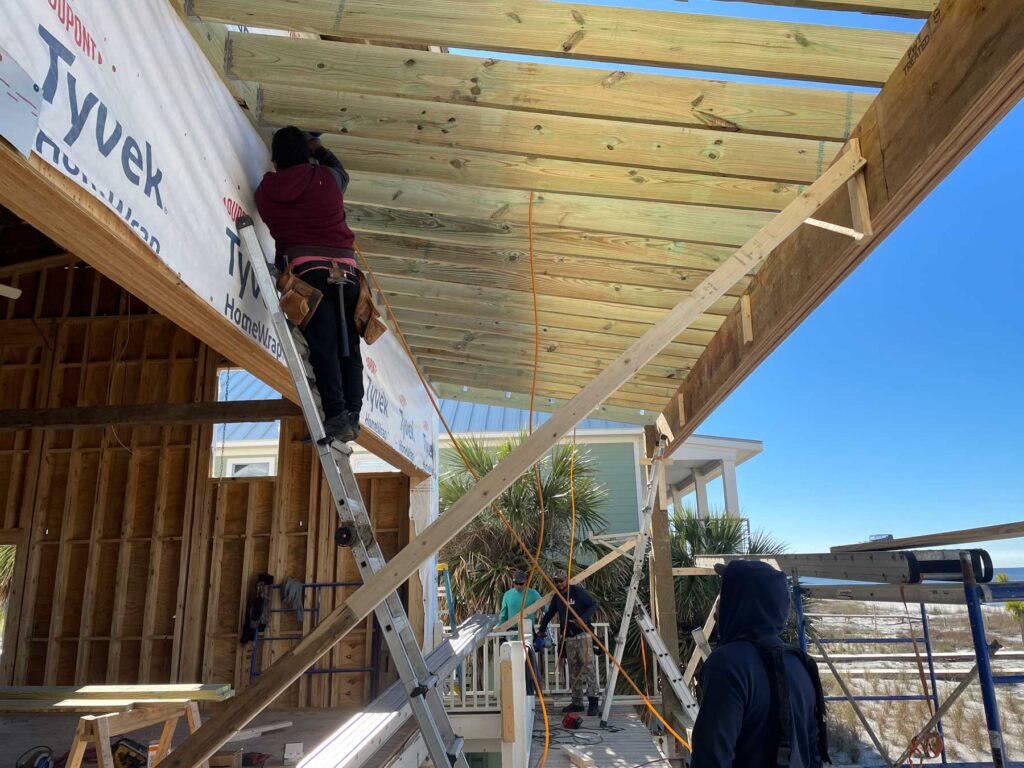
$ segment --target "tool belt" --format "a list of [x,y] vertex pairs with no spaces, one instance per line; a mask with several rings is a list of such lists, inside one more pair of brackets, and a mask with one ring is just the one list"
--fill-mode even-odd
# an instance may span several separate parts
[[372,345],[387,329],[373,300],[371,291],[365,276],[361,271],[357,271],[359,286],[359,293],[355,309],[354,320],[356,331],[368,345]]
[[288,321],[303,330],[322,300],[322,293],[312,286],[295,275],[292,266],[288,265],[284,271],[280,273],[277,279],[277,288],[280,294],[280,306]]

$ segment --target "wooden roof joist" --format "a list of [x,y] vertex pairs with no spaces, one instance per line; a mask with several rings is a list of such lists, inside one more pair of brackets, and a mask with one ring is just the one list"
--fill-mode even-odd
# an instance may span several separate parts
[[[526,342],[521,342],[517,345],[482,345],[473,344],[463,349],[457,349],[442,340],[411,333],[406,336],[419,359],[440,359],[467,362],[479,362],[483,365],[493,364],[512,365],[530,370],[534,364],[534,348]],[[556,352],[542,352],[538,358],[540,368],[548,372],[558,371],[574,376],[580,376],[582,371],[602,371],[614,357],[579,354],[574,354],[560,349]],[[646,365],[633,379],[634,383],[674,389],[686,376],[687,368],[668,368],[664,366]],[[591,373],[591,378],[597,374]]]
[[337,0],[305,0],[301,6],[279,0],[193,0],[191,12],[203,19],[278,29],[288,29],[387,41],[647,65],[877,86],[883,83],[911,42],[912,35],[826,26],[758,21],[692,14],[528,0],[451,0],[429,4],[419,0],[348,0],[339,6]]
[[[533,215],[535,235],[546,228],[571,229],[669,239],[729,246],[739,245],[773,216],[771,212],[663,203],[655,203],[553,193],[534,194]],[[354,176],[346,195],[346,214],[357,227],[364,223],[368,207],[373,207],[377,213],[402,211],[420,217],[430,232],[429,239],[444,239],[444,233],[438,231],[436,212],[443,212],[443,218],[462,217],[473,220],[485,231],[499,229],[504,233],[509,224],[526,225],[529,219],[530,192],[489,189],[360,173]]]
[[[609,283],[667,289],[685,290],[699,283],[714,267],[714,261],[700,268],[659,263],[647,264],[534,251],[535,271],[541,275],[604,281]],[[523,248],[482,248],[431,242],[427,240],[374,233],[360,234],[359,247],[364,254],[421,261],[425,264],[438,263],[454,265],[469,265],[528,275],[530,254],[528,244]],[[743,291],[749,281],[745,278],[737,287],[737,291]]]
[[[432,366],[454,364],[478,369],[485,372],[497,368],[508,368],[533,375],[532,352],[524,348],[509,354],[504,352],[463,354],[433,347],[417,346],[412,347],[421,365]],[[594,364],[562,356],[556,363],[547,358],[538,362],[538,380],[559,383],[590,379],[607,366],[602,360]],[[672,394],[682,377],[672,378],[652,374],[643,369],[629,382],[637,386],[635,391],[654,395],[663,400]]]
[[800,183],[811,183],[831,162],[841,145],[830,141],[620,121],[597,118],[518,112],[487,107],[435,103],[397,98],[284,86],[261,86],[257,118],[271,126],[298,125],[307,129],[372,139],[562,159]]
[[223,63],[228,76],[246,81],[456,104],[467,104],[533,113],[547,113],[648,123],[830,140],[844,140],[874,97],[871,93],[742,83],[427,52],[327,41],[298,40],[285,37],[231,33]]
[[[480,305],[456,301],[457,307],[448,307],[449,302],[398,294],[388,294],[388,299],[397,315],[402,328],[459,343],[492,336],[497,340],[507,339],[532,341],[534,336],[532,312],[528,318],[526,309],[503,310],[499,316],[492,310],[488,316],[480,313]],[[540,335],[542,348],[555,351],[563,345],[593,350],[597,354],[612,351],[620,354],[634,338],[650,326],[646,324],[545,312],[540,319]],[[711,330],[697,331],[691,329],[686,331],[667,347],[664,354],[680,362],[668,361],[668,365],[677,365],[683,360],[689,360],[693,348],[702,349],[713,334]],[[708,326],[721,323],[723,317],[707,316],[702,323]]]
[[[464,358],[495,359],[499,362],[526,362],[532,365],[535,353],[533,339],[518,338],[512,339],[495,335],[471,335],[467,338],[457,330],[426,328],[412,324],[403,324],[403,332],[410,345],[415,349],[431,349],[450,358],[460,357]],[[543,337],[537,354],[540,364],[566,364],[581,367],[605,366],[621,353],[611,349],[594,349],[566,343],[548,345]],[[659,380],[653,383],[663,383],[665,379],[675,379],[678,385],[696,358],[692,355],[688,357],[672,354],[663,353],[651,361],[644,369],[643,374]]]
[[[514,223],[462,216],[454,216],[357,204],[346,202],[348,223],[357,234],[393,235],[466,247],[526,253],[529,240],[526,223]],[[534,254],[550,254],[554,256],[575,256],[616,261],[688,266],[703,269],[720,262],[732,248],[682,240],[583,230],[554,225],[540,225],[534,224]]]
[[925,19],[936,7],[938,0],[740,0],[744,2],[825,10],[862,12],[876,14]]
[[[453,271],[435,274],[431,277],[402,274],[394,275],[377,272],[377,276],[385,293],[401,293],[444,300],[455,300],[480,304],[480,310],[494,316],[502,314],[508,308],[532,310],[532,297],[529,290],[517,290],[498,277],[481,272],[469,273]],[[657,322],[664,313],[664,304],[671,296],[681,301],[689,292],[680,291],[649,294],[653,301],[646,303],[625,303],[597,298],[580,298],[581,292],[573,292],[571,284],[553,282],[552,286],[562,295],[547,292],[537,294],[538,307],[542,314],[549,310],[566,314],[606,319]],[[727,296],[715,301],[706,314],[713,315],[727,315],[738,302],[738,297]],[[591,286],[589,292],[596,296],[602,295],[601,284]]]
[[[520,304],[513,306],[501,305],[478,300],[428,296],[422,296],[412,293],[399,294],[385,289],[389,301],[395,310],[413,309],[437,314],[443,318],[453,318],[453,322],[462,322],[464,318],[471,322],[486,322],[504,330],[512,324],[533,326],[534,320],[534,308]],[[626,337],[632,342],[652,325],[647,317],[624,319],[541,309],[541,334],[553,329],[562,329],[616,337]],[[704,313],[677,338],[681,340],[701,338],[686,334],[706,335],[717,331],[725,320],[721,315]]]
[[615,198],[775,211],[785,206],[798,192],[798,184],[663,169],[547,158],[523,154],[470,150],[324,134],[323,143],[342,158],[348,172],[364,172],[474,186],[586,195]]
[[[505,351],[526,348],[532,360],[534,346],[533,327],[522,324],[520,333],[468,332],[460,329],[417,322],[414,316],[419,313],[398,310],[402,331],[412,344],[439,346],[458,352],[471,353],[475,350]],[[557,360],[563,356],[591,362],[612,360],[628,346],[626,337],[612,337],[611,341],[598,345],[582,344],[579,337],[590,338],[598,334],[568,331],[561,334],[542,325],[540,329],[540,357]],[[668,376],[690,366],[701,353],[704,347],[674,342],[671,348],[655,357],[651,364]]]

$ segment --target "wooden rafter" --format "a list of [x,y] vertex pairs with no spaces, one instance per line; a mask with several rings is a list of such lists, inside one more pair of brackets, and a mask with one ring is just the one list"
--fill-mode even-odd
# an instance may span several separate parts
[[341,6],[334,0],[306,0],[301,7],[275,0],[193,0],[192,9],[199,18],[268,28],[301,30],[389,41],[598,60],[686,69],[718,71],[880,86],[907,48],[912,36],[896,33],[813,25],[757,21],[691,14],[527,0],[448,0],[443,3],[424,3],[419,0],[348,0]]
[[[691,205],[646,202],[554,193],[543,193],[534,195],[533,216],[535,232],[547,229],[563,229],[613,233],[730,246],[740,245],[773,216],[771,212]],[[348,214],[357,225],[363,212],[361,206],[372,206],[378,210],[402,210],[430,217],[436,211],[444,211],[445,216],[456,216],[478,221],[480,226],[501,227],[507,224],[526,225],[529,217],[529,192],[490,189],[437,182],[360,174],[354,177],[346,195],[347,211],[351,200],[352,211]]]
[[325,131],[370,139],[451,147],[459,149],[527,154],[542,157],[801,183],[813,181],[834,157],[840,146],[838,142],[582,117],[518,112],[510,110],[458,104],[441,104],[398,98],[284,86],[262,86],[258,118],[271,126],[300,125],[310,130]]
[[[357,234],[392,235],[506,253],[525,253],[528,249],[529,235],[526,223],[499,221],[440,213],[347,203],[348,222]],[[589,230],[535,223],[533,229],[535,253],[557,256],[577,256],[614,261],[676,266],[703,269],[721,262],[727,256],[730,249],[726,247],[684,240]]]
[[[457,300],[481,303],[483,313],[489,308],[493,316],[497,307],[532,310],[532,296],[528,290],[519,290],[503,286],[501,279],[476,270],[470,277],[460,273],[445,273],[444,279],[436,271],[432,278],[411,277],[404,275],[379,275],[384,292],[394,292],[445,300]],[[646,303],[623,303],[597,298],[582,298],[567,289],[564,295],[544,292],[537,297],[541,312],[552,311],[573,315],[655,323],[663,314],[663,305]],[[739,299],[727,296],[716,300],[707,314],[727,315]],[[478,280],[493,280],[494,287],[482,285]],[[666,302],[665,296],[650,295],[660,302]],[[673,292],[676,298],[681,299],[686,292]]]
[[717,129],[831,140],[845,140],[874,96],[869,93],[729,82],[581,67],[403,50],[387,47],[247,34],[232,34],[224,60],[227,76],[268,84],[343,91],[456,104],[469,104],[523,111]]
[[480,187],[590,195],[609,198],[778,211],[798,193],[798,184],[654,168],[539,157],[532,155],[459,149],[327,134],[323,142],[343,159],[346,169],[358,176],[388,175]]

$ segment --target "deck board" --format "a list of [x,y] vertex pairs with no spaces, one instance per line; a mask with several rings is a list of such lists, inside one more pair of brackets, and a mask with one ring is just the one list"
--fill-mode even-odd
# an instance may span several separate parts
[[[561,748],[561,744],[570,744],[592,759],[599,768],[628,768],[650,762],[656,766],[668,766],[668,762],[660,763],[652,762],[665,757],[655,744],[652,735],[638,716],[635,705],[613,704],[609,719],[609,729],[601,729],[597,723],[597,718],[584,718],[584,726],[579,731],[568,731],[562,728],[559,720],[552,718],[551,742],[544,768],[574,768],[568,756]],[[543,751],[544,734],[543,723],[538,712],[530,761],[531,767],[537,768]]]

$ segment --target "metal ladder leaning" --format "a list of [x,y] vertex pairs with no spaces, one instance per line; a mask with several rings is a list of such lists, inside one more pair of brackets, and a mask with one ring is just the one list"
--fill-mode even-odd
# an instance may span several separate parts
[[[327,438],[316,397],[310,385],[311,377],[296,344],[306,346],[301,334],[290,326],[281,309],[271,271],[276,268],[267,261],[249,216],[243,216],[235,221],[242,249],[249,259],[263,300],[270,314],[300,401],[300,406],[338,514],[339,524],[335,537],[337,545],[350,547],[362,579],[366,584],[386,564],[350,465],[351,447]],[[430,673],[398,594],[394,593],[376,607],[375,613],[433,763],[438,768],[449,766],[469,768],[463,752],[463,738],[455,734],[441,698],[438,676]]]
[[695,723],[698,706],[677,665],[668,651],[648,614],[636,600],[651,542],[653,510],[659,487],[665,472],[664,451],[667,442],[663,436],[657,443],[651,462],[637,542],[633,554],[633,569],[614,649],[615,663],[610,670],[605,692],[600,725],[607,726],[614,695],[614,691],[628,633],[630,621],[634,613],[639,627],[645,639],[651,647],[666,679],[682,706],[689,728]]

